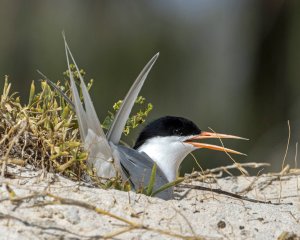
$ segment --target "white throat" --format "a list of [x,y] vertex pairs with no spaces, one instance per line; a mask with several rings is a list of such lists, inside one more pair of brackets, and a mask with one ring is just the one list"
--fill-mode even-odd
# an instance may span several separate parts
[[178,173],[179,167],[181,163],[187,155],[195,149],[192,145],[183,142],[183,137],[173,136],[166,137],[158,137],[152,138],[148,140],[141,146],[138,149],[139,152],[145,152],[159,167],[163,171],[167,178],[169,182],[176,180]]

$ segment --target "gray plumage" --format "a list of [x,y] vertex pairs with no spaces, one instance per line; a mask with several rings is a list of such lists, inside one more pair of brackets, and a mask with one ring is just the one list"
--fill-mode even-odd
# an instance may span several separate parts
[[[147,186],[149,182],[154,162],[146,153],[142,152],[138,152],[137,150],[120,145],[115,145],[112,143],[110,143],[114,154],[118,155],[119,159],[121,159],[121,166],[124,179],[128,179],[135,191],[136,190],[143,186]],[[155,182],[153,192],[157,190],[162,186],[168,183],[168,181],[166,177],[159,167],[157,165]],[[154,196],[167,200],[172,199],[173,195],[173,188],[169,188],[161,192]]]
[[127,120],[133,107],[134,103],[137,98],[140,91],[145,81],[147,76],[158,57],[159,53],[155,54],[152,58],[146,65],[138,76],[125,97],[119,110],[115,116],[114,120],[107,134],[107,139],[112,142],[116,144],[119,143],[124,128]]

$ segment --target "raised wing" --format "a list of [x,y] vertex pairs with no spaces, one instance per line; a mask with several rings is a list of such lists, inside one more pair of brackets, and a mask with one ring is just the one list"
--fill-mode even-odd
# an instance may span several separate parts
[[[149,72],[160,54],[158,53],[148,62],[139,75],[125,97],[121,107],[117,113],[110,129],[108,133],[107,138],[102,129],[91,99],[78,67],[66,41],[64,34],[65,49],[69,73],[70,73],[70,82],[73,101],[70,105],[74,107],[78,119],[78,123],[81,137],[86,149],[89,151],[88,163],[91,168],[96,169],[97,176],[104,178],[109,178],[116,175],[115,164],[121,172],[124,178],[129,178],[134,188],[137,188],[143,178],[147,183],[150,177],[153,165],[152,159],[139,153],[132,149],[114,145],[119,143],[124,127],[137,97]],[[85,108],[83,108],[70,66],[70,62],[69,57],[70,57],[79,75],[80,82]],[[155,189],[163,185],[168,182],[163,173],[158,169],[156,178]],[[157,196],[166,199],[171,198],[172,190],[168,190],[161,193]],[[55,84],[45,77],[48,82],[65,97],[67,101],[70,101]],[[111,141],[115,151],[112,150],[108,141]],[[113,157],[117,162],[113,165]],[[118,157],[122,157],[122,163]]]
[[[69,73],[70,73],[71,90],[72,92],[73,102],[78,120],[79,130],[80,128],[80,134],[85,147],[89,152],[89,156],[87,161],[90,168],[97,170],[96,171],[97,176],[103,178],[110,178],[116,176],[116,169],[114,164],[112,152],[105,135],[101,126],[89,94],[86,86],[81,75],[78,67],[69,48],[64,35],[65,49]],[[80,78],[80,86],[82,91],[85,109],[83,107],[79,95],[70,66],[69,55],[71,58],[72,62],[75,66]]]
[[122,133],[128,119],[131,111],[140,91],[146,79],[146,78],[152,67],[156,61],[159,55],[159,53],[155,54],[152,58],[146,65],[140,73],[128,92],[124,99],[120,108],[117,113],[111,126],[107,134],[107,139],[115,144],[118,144],[121,138]]

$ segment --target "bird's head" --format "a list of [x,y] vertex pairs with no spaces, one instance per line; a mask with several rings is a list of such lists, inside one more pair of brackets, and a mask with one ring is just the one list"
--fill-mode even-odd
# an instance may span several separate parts
[[240,137],[231,135],[214,133],[215,132],[209,132],[201,131],[197,125],[191,121],[181,117],[167,116],[158,119],[152,122],[143,129],[138,138],[134,147],[139,151],[144,152],[154,161],[155,161],[160,168],[165,174],[169,181],[172,181],[176,179],[179,167],[185,157],[194,150],[204,148],[236,154],[242,154],[242,153],[221,146],[198,142],[202,140],[216,138],[220,139],[224,138],[241,139],[245,139]]

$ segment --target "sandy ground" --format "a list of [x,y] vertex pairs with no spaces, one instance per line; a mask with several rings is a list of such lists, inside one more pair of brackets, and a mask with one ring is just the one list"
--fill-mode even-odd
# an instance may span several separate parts
[[[199,239],[300,239],[300,175],[283,176],[280,180],[277,176],[249,177],[231,177],[218,179],[216,183],[206,184],[195,181],[189,182],[188,184],[217,188],[247,196],[255,199],[268,200],[281,205],[254,203],[207,191],[179,189],[175,200],[166,201],[141,195],[113,190],[104,190],[86,186],[82,183],[74,182],[58,175],[48,174],[42,178],[41,173],[24,168],[10,166],[8,170],[8,177],[0,179],[0,239],[101,239],[105,237],[115,239],[182,239],[186,238]],[[61,200],[49,196],[49,193],[67,199]],[[97,206],[99,209],[90,209]],[[120,216],[120,220],[115,218]]]

